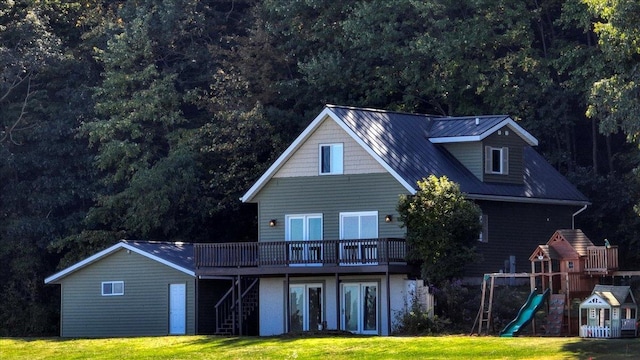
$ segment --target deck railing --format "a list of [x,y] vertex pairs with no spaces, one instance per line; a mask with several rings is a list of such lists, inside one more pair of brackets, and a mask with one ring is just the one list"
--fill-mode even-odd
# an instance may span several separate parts
[[319,266],[328,265],[347,266],[389,264],[396,263],[406,263],[406,243],[404,239],[384,238],[380,239],[296,241],[261,242],[218,243],[203,243],[195,244],[195,258],[197,267],[248,267],[271,266]]
[[617,246],[612,246],[608,247],[604,246],[589,246],[587,249],[587,255],[585,265],[585,270],[589,273],[596,273],[605,274],[611,271],[618,269],[618,250]]

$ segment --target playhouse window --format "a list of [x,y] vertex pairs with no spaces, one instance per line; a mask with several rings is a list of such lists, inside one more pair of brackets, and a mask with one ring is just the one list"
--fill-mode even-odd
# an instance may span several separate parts
[[573,261],[568,261],[567,265],[568,269],[572,269],[574,268],[574,264]]
[[102,296],[113,296],[124,295],[124,282],[122,281],[109,281],[107,282],[102,282],[101,286],[101,290]]

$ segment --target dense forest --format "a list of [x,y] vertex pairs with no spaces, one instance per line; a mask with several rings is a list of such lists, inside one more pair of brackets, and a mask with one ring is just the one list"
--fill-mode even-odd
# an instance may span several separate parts
[[632,270],[640,265],[640,152],[640,3],[636,0],[261,0],[1,0],[0,4],[0,335],[56,335],[59,303],[56,286],[44,286],[43,279],[58,270],[123,238],[192,242],[247,241],[256,239],[255,208],[237,199],[326,103],[443,115],[509,114],[541,141],[538,150],[588,196],[593,204],[576,218],[577,226],[596,242],[605,238],[621,248],[622,266]]

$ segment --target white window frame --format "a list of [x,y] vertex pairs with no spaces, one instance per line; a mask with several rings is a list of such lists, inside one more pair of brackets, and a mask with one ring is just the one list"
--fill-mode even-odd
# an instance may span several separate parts
[[[378,249],[377,249],[379,233],[379,216],[378,211],[362,211],[358,212],[340,212],[340,240],[354,240],[354,244],[347,244],[343,242],[340,247],[340,259],[355,259],[361,261],[356,261],[340,262],[344,266],[352,265],[353,266],[366,264],[369,265],[377,265],[377,261],[371,259],[377,259],[378,255]],[[358,217],[358,238],[345,238],[345,232],[344,219],[347,217]],[[362,237],[362,217],[375,217],[376,229],[372,237]],[[372,239],[369,241],[359,241],[357,240]]]
[[[318,170],[320,175],[339,175],[344,173],[344,143],[332,143],[330,144],[319,144],[318,157]],[[330,170],[326,171],[323,166],[323,149],[328,149],[329,153],[329,169]]]
[[[319,241],[323,240],[324,222],[322,213],[316,213],[312,214],[295,214],[285,215],[285,241]],[[294,249],[292,244],[288,248],[290,259],[293,258],[301,257],[301,260],[306,261],[318,260],[318,262],[305,263],[301,264],[290,264],[290,266],[318,266],[322,265],[323,255],[323,250],[322,245],[319,247],[315,246],[303,245],[298,249]],[[292,239],[290,221],[294,219],[303,219],[303,239]],[[309,219],[320,219],[320,239],[309,240]]]
[[[381,307],[380,290],[380,284],[377,282],[345,282],[341,284],[340,293],[341,323],[341,329],[349,331],[347,327],[348,322],[346,317],[348,312],[346,303],[345,288],[347,286],[357,288],[357,311],[356,328],[354,332],[358,334],[373,335],[378,334],[381,328],[380,305]],[[364,330],[366,321],[364,312],[366,299],[365,296],[365,289],[368,287],[375,287],[376,306],[375,310],[375,329]]]
[[[321,292],[320,301],[320,309],[321,319],[319,319],[319,324],[322,324],[325,319],[325,303],[324,296],[325,298],[324,283],[292,283],[289,287],[289,297],[291,297],[292,289],[297,288],[302,290],[303,297],[302,302],[303,307],[301,317],[302,315],[302,323],[303,331],[318,330],[320,329],[310,329],[310,325],[311,321],[309,311],[309,290],[312,288],[319,288]],[[291,327],[291,322],[290,324],[292,314],[288,314],[289,327]],[[291,307],[288,311],[292,311]]]
[[[125,292],[125,290],[124,281],[106,281],[101,283],[101,295],[104,296],[123,296]],[[109,293],[105,292],[105,285],[107,285],[108,284],[112,285],[111,286],[111,292]],[[116,292],[116,285],[120,285],[121,286],[121,290],[120,292]]]
[[[509,147],[501,147],[485,146],[485,173],[489,174],[504,175],[508,175],[509,171]],[[494,169],[494,165],[493,158],[494,152],[499,152],[499,157],[500,159],[498,169]]]
[[[354,217],[356,216],[360,218],[359,225],[361,224],[361,218],[367,216],[375,216],[376,220],[376,230],[375,234],[372,238],[378,239],[379,229],[379,218],[378,211],[360,211],[356,212],[340,212],[340,239],[345,239],[344,232],[344,217]],[[360,225],[358,230],[359,234],[356,239],[362,239],[361,232],[362,229]]]

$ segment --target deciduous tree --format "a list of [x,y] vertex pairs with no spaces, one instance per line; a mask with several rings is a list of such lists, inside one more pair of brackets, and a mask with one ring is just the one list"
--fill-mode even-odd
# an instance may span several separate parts
[[402,196],[398,205],[399,216],[403,227],[407,227],[407,244],[410,248],[410,260],[420,262],[422,273],[422,278],[430,284],[438,286],[449,280],[462,276],[465,265],[476,259],[474,245],[477,241],[482,226],[480,221],[481,211],[477,205],[464,197],[457,184],[453,183],[444,176],[439,178],[433,175],[418,182],[418,190],[414,196]]

